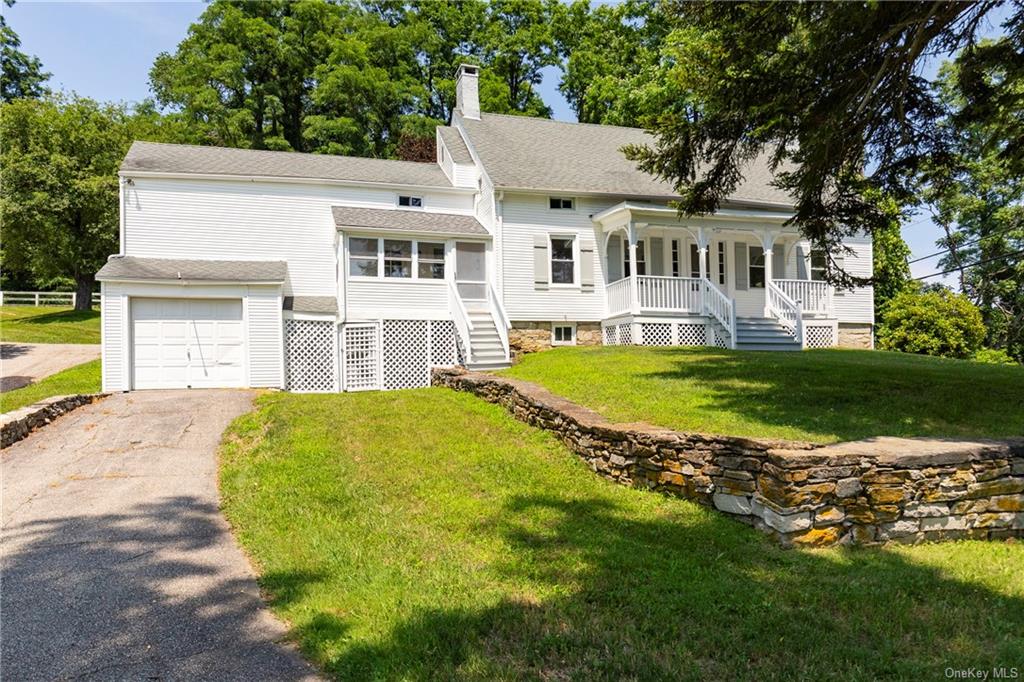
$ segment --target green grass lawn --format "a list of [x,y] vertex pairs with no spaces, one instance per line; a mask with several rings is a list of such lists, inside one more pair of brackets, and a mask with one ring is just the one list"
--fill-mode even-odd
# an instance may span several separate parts
[[1024,543],[968,542],[906,547],[782,551],[758,532],[690,502],[618,486],[597,477],[550,436],[513,420],[502,408],[446,389],[330,395],[266,394],[228,430],[220,456],[224,512],[255,563],[274,612],[290,622],[292,635],[305,653],[336,679],[636,679],[942,679],[945,667],[1019,666],[1024,658]]
[[0,413],[12,411],[34,403],[45,398],[61,395],[96,393],[101,390],[101,361],[97,359],[67,369],[42,379],[26,387],[0,394]]
[[685,431],[830,442],[876,436],[1002,437],[1024,434],[1024,368],[874,351],[820,350],[797,353],[739,352],[705,348],[622,347],[575,347],[530,354],[504,374],[534,382],[617,421],[641,421]]
[[36,343],[100,344],[100,313],[98,309],[86,312],[77,312],[71,309],[48,306],[8,306],[0,306],[0,340],[7,342]]

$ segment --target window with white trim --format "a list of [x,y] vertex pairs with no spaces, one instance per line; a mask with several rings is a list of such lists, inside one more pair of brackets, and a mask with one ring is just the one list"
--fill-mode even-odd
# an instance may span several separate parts
[[717,244],[718,278],[718,283],[724,286],[726,283],[726,246],[724,241],[719,241]]
[[812,249],[810,255],[810,279],[813,281],[825,281],[827,265],[827,254],[824,250],[816,249]]
[[553,210],[574,210],[574,199],[569,197],[549,197],[549,208]]
[[445,276],[445,264],[446,244],[442,242],[424,241],[391,238],[359,237],[353,236],[348,238],[349,277],[356,279],[398,279],[443,280]]
[[671,239],[671,271],[672,277],[680,277],[680,240],[676,239]]
[[398,198],[398,207],[423,208],[423,201],[422,197],[414,196],[400,195]]
[[551,282],[555,285],[573,285],[576,281],[575,254],[575,237],[563,236],[550,236]]
[[[646,275],[645,244],[645,240],[638,240],[636,252],[637,268],[639,275]],[[624,265],[623,271],[625,277],[629,277],[631,273],[629,253],[629,246],[627,238],[622,240],[623,250],[622,248]]]
[[748,245],[749,261],[749,286],[752,288],[765,288],[765,256],[763,248],[760,246]]
[[552,323],[552,338],[551,342],[553,346],[568,345],[575,345],[576,341],[576,327],[574,323]]

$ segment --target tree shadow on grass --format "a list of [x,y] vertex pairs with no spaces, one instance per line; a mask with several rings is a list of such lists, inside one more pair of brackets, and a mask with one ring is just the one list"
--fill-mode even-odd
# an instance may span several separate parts
[[21,325],[40,325],[61,324],[81,322],[87,321],[99,318],[101,312],[97,309],[92,309],[88,311],[80,311],[68,310],[45,313],[40,315],[24,317],[10,320],[9,323],[15,323]]
[[1024,414],[1024,388],[1010,376],[999,383],[987,380],[979,384],[979,378],[951,361],[926,362],[916,357],[896,357],[891,364],[878,362],[878,351],[807,351],[800,353],[744,352],[704,349],[699,351],[708,361],[694,361],[690,352],[677,349],[651,349],[674,365],[670,371],[648,373],[644,378],[692,381],[706,390],[709,400],[706,409],[725,411],[775,427],[795,427],[827,439],[852,440],[876,436],[924,436],[951,437],[989,434],[1011,436],[1024,429],[1024,421],[1008,419],[1006,414]]
[[[2,602],[2,678],[6,680],[103,679],[297,680],[309,677],[313,672],[294,651],[273,641],[284,631],[265,611],[255,582],[235,558],[224,563],[223,552],[235,552],[216,506],[192,497],[173,497],[131,507],[118,514],[74,513],[8,524],[4,529]],[[296,593],[320,575],[277,575],[277,584],[288,583]]]
[[[347,631],[342,620],[324,616],[340,636],[336,643],[342,652],[326,664],[337,679],[801,679],[943,678],[945,667],[1019,666],[1024,660],[1024,599],[950,577],[889,548],[818,551],[783,551],[752,530],[704,509],[685,516],[638,521],[618,504],[595,498],[570,500],[540,495],[514,498],[480,528],[481,533],[498,533],[510,547],[504,561],[495,567],[498,578],[534,588],[475,608],[436,608],[412,612],[380,642],[347,647],[340,638]],[[967,543],[942,546],[947,552],[998,551],[1000,547]]]

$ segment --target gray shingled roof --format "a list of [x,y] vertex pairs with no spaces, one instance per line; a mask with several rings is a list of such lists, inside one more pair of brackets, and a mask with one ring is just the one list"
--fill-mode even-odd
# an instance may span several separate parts
[[236,282],[259,282],[276,283],[285,281],[287,274],[287,264],[283,261],[238,261],[167,259],[145,258],[126,256],[115,256],[110,258],[97,274],[97,279],[101,281],[124,280],[174,280]]
[[[626,144],[653,144],[653,137],[642,129],[613,126],[559,122],[546,119],[484,113],[479,120],[461,119],[471,143],[496,187],[568,193],[609,194],[636,197],[674,197],[675,193],[671,186],[636,168],[635,163],[625,158],[620,149]],[[758,160],[745,170],[745,179],[729,199],[739,202],[746,201],[792,204],[791,197],[770,184],[772,177],[766,161]]]
[[336,226],[340,229],[348,228],[403,231],[427,233],[466,235],[488,235],[487,230],[474,216],[440,213],[431,213],[418,210],[383,209],[360,208],[333,206],[332,211]]
[[327,155],[143,142],[135,141],[121,164],[121,171],[129,175],[132,171],[149,172],[319,179],[437,187],[452,187],[451,183],[438,164]]
[[296,312],[319,313],[326,313],[330,314],[337,313],[338,309],[337,301],[336,297],[330,296],[288,296],[283,298],[283,309]]
[[463,164],[472,164],[473,162],[470,152],[464,141],[460,132],[455,127],[439,126],[437,129],[442,140],[450,153],[452,158],[456,163]]

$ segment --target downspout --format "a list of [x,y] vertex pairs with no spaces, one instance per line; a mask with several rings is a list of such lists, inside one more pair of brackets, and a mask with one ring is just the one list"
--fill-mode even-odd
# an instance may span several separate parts
[[496,195],[494,200],[496,229],[495,230],[495,238],[497,246],[496,251],[496,286],[498,295],[504,299],[503,282],[504,274],[503,243],[503,205],[504,191],[499,191]]
[[119,175],[119,255],[123,256],[126,255],[125,241],[126,235],[125,229],[126,225],[125,209],[126,207],[126,198],[125,187],[128,181],[123,177]]

